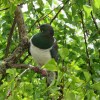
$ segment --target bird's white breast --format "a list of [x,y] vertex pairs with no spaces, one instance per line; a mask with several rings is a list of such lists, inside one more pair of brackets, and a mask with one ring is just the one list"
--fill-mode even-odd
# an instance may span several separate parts
[[34,60],[41,66],[47,63],[51,58],[50,49],[52,48],[46,49],[42,49],[38,48],[32,44],[31,39],[30,42],[30,52]]

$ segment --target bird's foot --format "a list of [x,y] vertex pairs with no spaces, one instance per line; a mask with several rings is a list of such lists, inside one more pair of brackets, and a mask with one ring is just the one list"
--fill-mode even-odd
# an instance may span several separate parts
[[32,70],[33,68],[34,72],[39,73],[44,77],[46,77],[48,73],[47,74],[47,70],[43,69],[41,69],[38,67],[33,67]]
[[47,70],[41,69],[41,74],[44,78],[45,77],[48,75]]

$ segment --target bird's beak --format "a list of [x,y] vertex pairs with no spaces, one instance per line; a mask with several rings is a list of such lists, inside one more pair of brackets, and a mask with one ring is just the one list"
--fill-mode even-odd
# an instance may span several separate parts
[[38,24],[37,29],[40,29],[40,24]]
[[37,26],[37,29],[40,29],[40,26]]

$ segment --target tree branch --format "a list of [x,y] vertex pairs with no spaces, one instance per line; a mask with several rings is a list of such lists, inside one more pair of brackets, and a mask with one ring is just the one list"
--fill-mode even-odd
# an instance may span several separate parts
[[22,12],[19,6],[17,6],[15,13],[16,20],[19,32],[21,44],[26,43],[27,43],[28,40],[27,35],[27,34],[24,21]]
[[10,63],[6,63],[7,66],[9,66],[9,68],[14,68],[23,69],[27,69],[28,68],[32,70],[36,73],[38,73],[42,75],[43,76],[47,76],[47,71],[42,69],[41,68],[30,65],[26,64],[18,64]]
[[25,69],[29,68],[29,69],[34,71],[35,73],[39,73],[40,74],[44,77],[46,77],[48,74],[46,70],[42,69],[39,67],[34,66],[27,64],[18,64],[10,62],[2,61],[0,61],[0,73],[3,75],[5,75],[5,72],[4,72],[6,68],[4,67],[7,66],[7,69],[10,68]]
[[11,45],[11,40],[13,33],[16,22],[16,19],[14,18],[13,24],[8,37],[6,49],[5,53],[5,57],[7,57],[9,53],[10,43]]
[[[29,44],[28,41],[26,30],[24,21],[23,17],[22,12],[19,6],[18,5],[15,12],[15,16],[16,22],[17,23],[20,36],[20,42],[18,46],[10,56],[4,59],[4,60],[7,64],[8,62],[13,64],[14,63],[18,61],[23,54],[27,49]],[[4,67],[7,68],[9,66]],[[6,68],[5,70],[6,73]],[[4,72],[3,74],[5,74]]]

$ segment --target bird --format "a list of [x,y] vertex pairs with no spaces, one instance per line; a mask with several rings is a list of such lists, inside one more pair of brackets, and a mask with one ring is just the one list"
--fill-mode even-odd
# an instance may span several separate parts
[[[40,30],[40,32],[36,34],[35,34],[30,38],[29,42],[30,46],[29,47],[29,51],[34,60],[38,65],[40,68],[47,63],[49,63],[47,62],[53,58],[54,58],[56,62],[58,59],[58,47],[57,42],[54,36],[54,31],[53,27],[49,24],[45,23],[47,24],[43,24],[39,26]],[[55,72],[52,72],[48,71],[48,74],[49,72],[47,79],[48,77],[47,81],[49,82],[47,82],[50,86],[50,84],[52,80],[52,78],[56,77],[55,76]]]

